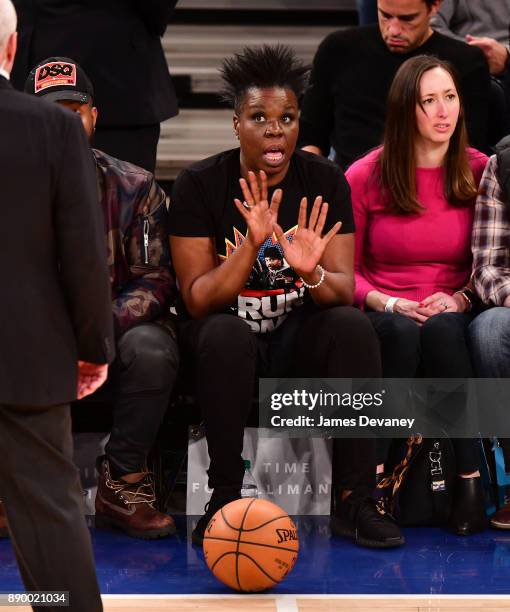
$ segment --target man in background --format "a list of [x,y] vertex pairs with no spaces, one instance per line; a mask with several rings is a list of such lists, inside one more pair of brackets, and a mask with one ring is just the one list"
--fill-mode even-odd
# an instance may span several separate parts
[[[93,162],[79,119],[56,105],[43,103],[14,90],[9,81],[16,50],[16,13],[10,0],[0,0],[0,180],[2,185],[0,235],[3,256],[0,261],[3,283],[0,307],[0,442],[0,495],[5,504],[11,538],[23,581],[27,590],[69,591],[69,610],[76,612],[96,612],[102,610],[90,539],[83,514],[83,499],[78,472],[72,462],[72,445],[69,401],[92,393],[104,381],[114,352],[111,310],[102,221],[98,205]],[[48,610],[61,609],[51,605]]]
[[443,0],[437,12],[431,19],[431,25],[434,30],[452,38],[463,41],[473,46],[480,48],[487,60],[491,74],[496,77],[500,77],[504,73],[508,63],[509,47],[510,0],[493,0],[482,2],[474,2],[470,0]]
[[482,51],[488,64],[491,75],[491,94],[489,116],[489,143],[494,144],[510,132],[510,76],[508,68],[509,44],[510,0],[490,0],[490,2],[474,2],[470,0],[443,0],[437,12],[431,19],[431,25],[434,30],[444,35],[478,48]]
[[306,150],[327,156],[333,146],[338,164],[345,168],[360,156],[381,143],[388,91],[397,70],[409,58],[421,54],[429,54],[450,62],[459,74],[466,115],[470,144],[483,151],[488,150],[488,106],[490,87],[490,76],[484,55],[480,50],[432,31],[428,20],[436,14],[440,4],[440,0],[378,0],[379,24],[333,32],[321,43],[314,59],[309,88],[303,99],[300,134],[300,144]]
[[117,158],[128,161],[154,173],[161,122],[178,114],[177,101],[162,46],[161,40],[178,0],[73,0],[13,0],[19,15],[19,51],[13,70],[12,80],[16,88],[22,90],[30,69],[45,58],[52,56],[70,56],[84,68],[95,87],[96,104],[101,110],[95,137],[95,147]]

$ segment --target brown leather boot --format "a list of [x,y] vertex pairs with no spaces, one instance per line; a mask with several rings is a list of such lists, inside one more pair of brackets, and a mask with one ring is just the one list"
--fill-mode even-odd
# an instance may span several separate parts
[[123,480],[115,480],[111,477],[109,464],[107,459],[103,459],[98,467],[99,476],[97,492],[95,502],[96,518],[95,522],[96,526],[114,527],[122,530],[132,537],[146,539],[154,539],[173,535],[176,531],[173,518],[155,509],[153,505],[155,501],[154,485],[151,474],[147,473],[139,482],[132,484],[128,483]]
[[0,500],[0,538],[8,538],[9,536],[7,525],[7,520],[3,503]]

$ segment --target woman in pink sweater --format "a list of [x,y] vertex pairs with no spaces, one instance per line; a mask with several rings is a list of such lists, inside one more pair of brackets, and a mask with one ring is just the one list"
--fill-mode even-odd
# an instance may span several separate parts
[[[389,93],[383,146],[354,163],[345,174],[351,187],[356,230],[356,304],[366,311],[380,338],[384,377],[411,378],[418,374],[432,378],[465,378],[474,376],[464,333],[472,319],[470,294],[465,287],[471,272],[470,242],[475,198],[487,156],[468,147],[463,110],[455,77],[449,65],[431,56],[417,56],[405,62],[397,73]],[[478,454],[474,440],[454,440],[458,472],[454,509],[448,525],[455,533],[467,535],[488,527],[478,469]]]

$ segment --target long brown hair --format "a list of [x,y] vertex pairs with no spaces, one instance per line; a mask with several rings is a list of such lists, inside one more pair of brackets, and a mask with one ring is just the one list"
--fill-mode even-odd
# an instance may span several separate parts
[[452,65],[433,56],[419,55],[404,62],[396,73],[388,94],[383,146],[379,159],[381,170],[381,186],[387,198],[387,209],[395,214],[412,214],[424,210],[417,199],[416,186],[416,167],[415,144],[418,134],[416,115],[416,104],[421,105],[420,86],[421,80],[425,72],[438,67],[449,73],[453,80],[459,97],[460,111],[456,127],[450,140],[444,163],[445,169],[444,194],[448,202],[456,207],[470,205],[478,190],[469,163],[467,152],[468,142],[464,116],[464,110],[456,75]]

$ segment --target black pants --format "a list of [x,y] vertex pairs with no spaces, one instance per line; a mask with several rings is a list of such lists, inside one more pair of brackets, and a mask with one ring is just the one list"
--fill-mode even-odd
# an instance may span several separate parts
[[2,453],[0,464],[0,494],[5,506],[13,546],[26,590],[70,591],[70,608],[35,606],[35,610],[56,612],[62,609],[78,612],[98,612],[103,609],[96,577],[90,537],[84,518],[83,498],[78,471],[72,463],[72,444],[70,411],[67,405],[41,408],[0,405],[0,446]]
[[112,156],[122,160],[130,162],[153,173],[155,172],[157,153],[157,149],[160,133],[160,124],[152,124],[154,125],[140,126],[98,127],[95,132],[93,144],[95,148],[99,149]]
[[168,406],[176,378],[179,362],[179,353],[176,339],[166,328],[154,323],[144,323],[131,328],[117,339],[117,357],[110,369],[107,382],[95,394],[78,403],[104,401],[113,402],[113,424],[109,441],[106,446],[106,453],[109,460],[114,478],[119,478],[126,474],[143,471],[148,454],[153,445]]
[[[367,318],[362,312],[350,307],[337,307],[320,310],[313,306],[300,306],[273,333],[258,338],[244,321],[230,314],[216,314],[194,321],[185,321],[180,324],[180,345],[194,364],[196,395],[204,416],[210,463],[208,475],[210,488],[225,487],[239,489],[243,480],[244,467],[241,455],[244,429],[253,401],[256,376],[340,377],[353,378],[381,377],[380,353],[377,338]],[[370,491],[375,483],[375,442],[371,439],[339,439],[335,441],[334,464],[335,484],[338,489],[354,489]]]
[[[469,313],[446,313],[436,315],[430,318],[421,326],[403,315],[383,312],[366,312],[380,339],[384,378],[413,378],[418,375],[428,378],[465,378],[474,377],[474,372],[467,343],[466,330],[475,316]],[[470,473],[479,469],[479,456],[475,440],[468,439],[457,439],[453,441],[455,449],[458,473]],[[378,445],[379,463],[384,462],[389,441],[380,440]]]

